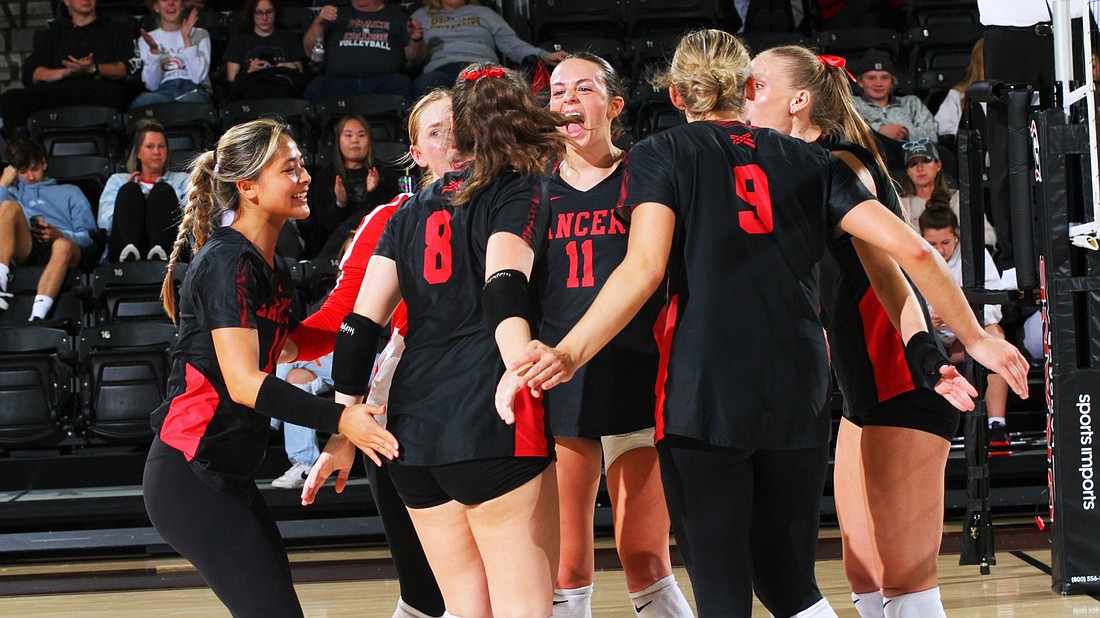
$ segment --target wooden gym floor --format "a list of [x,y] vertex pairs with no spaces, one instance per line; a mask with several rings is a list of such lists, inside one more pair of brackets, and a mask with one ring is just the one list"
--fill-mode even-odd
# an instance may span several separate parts
[[[229,616],[186,561],[178,558],[127,558],[110,560],[56,561],[0,566],[0,616],[128,618],[161,615],[176,617],[216,617]],[[939,561],[941,591],[948,616],[960,618],[1100,616],[1100,599],[1084,595],[1064,597],[1051,592],[1050,553],[1042,536],[1032,533],[998,536],[997,562],[989,576],[980,575],[976,566],[958,566],[957,537],[950,524],[943,551]],[[291,551],[299,595],[307,617],[390,618],[399,592],[386,548],[352,548]],[[625,581],[608,538],[598,539],[597,573],[592,616],[611,617],[633,617],[626,595]],[[841,617],[855,617],[837,551],[839,545],[835,528],[825,528],[822,533],[817,573],[821,589]],[[690,600],[691,586],[683,567],[676,567],[675,576]],[[769,616],[765,609],[757,603],[753,616]]]

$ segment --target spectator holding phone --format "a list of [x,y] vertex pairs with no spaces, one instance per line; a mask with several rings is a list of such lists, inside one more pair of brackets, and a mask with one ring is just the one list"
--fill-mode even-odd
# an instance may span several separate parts
[[95,243],[90,233],[97,227],[89,202],[77,187],[57,184],[55,180],[45,178],[46,158],[43,146],[29,139],[19,136],[11,138],[7,154],[8,165],[0,175],[0,313],[9,309],[11,296],[7,288],[11,266],[44,265],[30,317],[30,321],[46,319],[60,290],[68,268],[78,265],[84,252],[94,250]]

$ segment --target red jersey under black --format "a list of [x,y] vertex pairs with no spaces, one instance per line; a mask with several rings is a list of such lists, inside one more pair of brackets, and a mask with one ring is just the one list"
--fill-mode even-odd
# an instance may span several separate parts
[[[340,274],[335,285],[320,308],[308,317],[289,335],[298,348],[297,360],[314,360],[333,351],[337,332],[344,318],[353,310],[370,258],[387,223],[395,211],[413,195],[403,192],[386,204],[377,207],[364,217],[357,228],[350,247],[340,262]],[[406,323],[404,302],[396,308],[392,321],[392,327],[402,333]],[[373,362],[373,359],[364,359],[364,362]]]
[[[614,213],[620,193],[624,164],[620,164],[612,174],[587,191],[579,190],[566,183],[556,171],[548,182],[551,215],[547,256],[539,277],[542,312],[539,338],[550,345],[557,345],[589,308],[608,278],[626,255],[628,235],[626,225]],[[555,436],[596,438],[630,432],[654,426],[655,386],[658,358],[653,328],[663,300],[663,290],[655,295],[620,333],[592,359],[578,370],[570,381],[545,392],[544,398]]]
[[[830,239],[822,265],[822,316],[829,338],[831,360],[844,400],[844,413],[848,416],[858,416],[883,402],[919,387],[926,388],[934,386],[909,368],[904,353],[904,344],[872,287],[861,262],[848,237]],[[831,151],[846,151],[855,155],[873,176],[878,200],[903,220],[901,206],[888,175],[881,169],[868,151],[853,143],[830,136],[823,136],[817,143]],[[927,307],[918,292],[918,300],[927,316]],[[936,396],[946,407],[950,407],[946,400]]]
[[667,206],[675,213],[675,231],[668,265],[669,287],[658,389],[657,435],[674,434],[733,448],[806,448],[818,445],[824,436],[818,416],[824,408],[830,382],[823,331],[818,314],[818,266],[827,240],[843,217],[857,205],[872,198],[848,167],[818,146],[741,123],[700,121],[674,128],[645,139],[630,150],[627,172],[625,208],[652,201]]
[[[291,308],[294,291],[290,274],[277,262],[273,269],[247,238],[230,226],[215,230],[192,262],[180,288],[178,339],[173,351],[173,366],[168,382],[168,399],[152,413],[152,426],[163,442],[184,453],[187,459],[204,470],[240,480],[249,479],[258,469],[267,447],[270,417],[235,402],[229,396],[214,348],[211,331],[222,328],[246,328],[256,330],[259,341],[259,371],[273,372],[287,333],[294,324]],[[334,433],[337,427],[318,428]]]
[[485,253],[489,236],[499,232],[512,233],[532,245],[537,261],[545,251],[548,220],[544,180],[511,173],[498,177],[464,205],[454,207],[449,200],[465,183],[469,170],[449,173],[412,198],[390,218],[374,254],[395,260],[401,292],[408,311],[407,345],[393,378],[390,392],[388,428],[401,444],[399,465],[437,465],[482,458],[517,456],[547,457],[553,455],[553,439],[545,420],[540,399],[532,399],[527,390],[515,398],[516,424],[507,426],[496,413],[493,395],[505,368],[492,334],[488,331],[480,301],[485,278]]

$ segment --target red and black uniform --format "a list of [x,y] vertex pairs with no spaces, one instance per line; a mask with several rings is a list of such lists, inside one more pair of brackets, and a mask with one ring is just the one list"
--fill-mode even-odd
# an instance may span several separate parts
[[[215,230],[192,262],[180,290],[178,340],[174,348],[167,400],[152,413],[152,425],[157,435],[148,456],[143,484],[146,509],[155,528],[172,547],[193,563],[215,593],[235,616],[301,616],[301,609],[292,585],[288,560],[275,522],[253,479],[267,448],[270,417],[231,400],[216,354],[211,331],[223,328],[255,329],[259,343],[259,370],[272,373],[286,337],[295,322],[291,312],[293,288],[289,273],[277,261],[273,268],[242,233],[228,226]],[[333,433],[338,430],[334,424],[315,428]],[[234,560],[225,560],[226,549],[233,549]]]
[[[542,318],[539,334],[540,339],[555,346],[587,311],[610,275],[626,255],[628,234],[624,223],[615,216],[614,208],[619,198],[624,166],[620,164],[612,174],[587,191],[579,190],[566,183],[556,171],[548,182],[551,215],[547,256],[539,275]],[[555,436],[597,439],[653,427],[658,354],[653,329],[664,296],[659,292],[606,347],[576,372],[570,381],[545,392],[544,398]]]
[[[905,358],[903,342],[874,291],[856,252],[848,238],[831,238],[821,266],[821,293],[822,317],[829,339],[832,363],[844,401],[844,415],[856,425],[881,425],[912,428],[939,435],[949,440],[956,432],[960,416],[959,411],[933,390],[925,378],[910,368]],[[857,157],[873,177],[879,201],[901,218],[901,206],[887,174],[879,167],[870,153],[856,144],[831,136],[824,136],[817,142],[828,150],[848,152]],[[927,317],[927,308],[918,294],[922,309]]]
[[700,616],[750,616],[753,591],[774,615],[793,615],[821,600],[813,573],[820,499],[828,462],[828,414],[823,414],[830,381],[819,310],[819,264],[828,238],[853,207],[872,198],[848,167],[818,146],[735,122],[693,122],[646,139],[630,150],[623,214],[640,203],[653,202],[667,206],[675,215],[675,231],[668,263],[669,285],[657,396],[657,434],[665,492],[676,536],[690,574]]
[[[339,327],[344,317],[353,310],[369,261],[388,220],[413,194],[402,193],[386,204],[379,206],[362,218],[348,250],[340,262],[340,274],[334,287],[319,310],[309,316],[288,336],[298,347],[298,360],[313,360],[332,352]],[[399,581],[401,597],[406,603],[424,614],[436,616],[444,614],[444,602],[406,508],[393,486],[387,466],[378,467],[363,455],[373,500],[383,525]],[[404,334],[407,323],[405,305],[402,301],[395,311],[391,321],[392,328]]]
[[553,440],[540,400],[525,392],[516,398],[514,425],[506,425],[495,412],[494,394],[504,368],[493,334],[488,331],[480,300],[486,274],[486,249],[489,238],[500,231],[513,234],[529,242],[537,258],[545,252],[548,220],[544,180],[511,173],[503,174],[471,198],[468,203],[455,207],[450,200],[468,178],[468,170],[449,173],[415,196],[390,218],[374,254],[395,260],[401,292],[409,313],[406,347],[391,384],[388,428],[403,448],[390,473],[399,492],[408,506],[423,507],[445,498],[439,495],[429,498],[412,489],[407,467],[440,467],[470,460],[536,458],[543,469],[553,455]]

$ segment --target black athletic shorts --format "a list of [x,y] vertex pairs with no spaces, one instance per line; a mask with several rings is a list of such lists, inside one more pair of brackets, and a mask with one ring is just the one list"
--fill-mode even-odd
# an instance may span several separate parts
[[454,500],[468,506],[479,504],[500,496],[523,485],[543,472],[554,459],[541,457],[506,457],[466,461],[436,466],[389,465],[390,479],[407,508],[418,509],[434,507]]
[[27,266],[40,266],[48,263],[51,255],[52,247],[51,243],[44,242],[32,236],[32,245],[27,257],[20,265]]
[[918,388],[893,397],[857,415],[849,415],[849,420],[860,426],[887,426],[914,429],[942,437],[949,441],[956,435],[960,420],[960,411],[933,390]]

